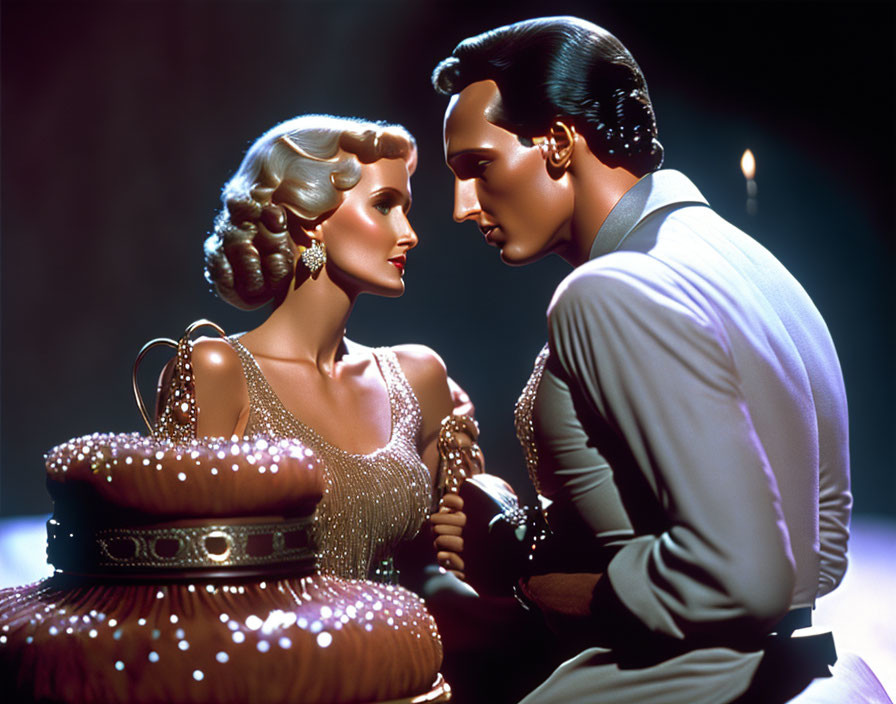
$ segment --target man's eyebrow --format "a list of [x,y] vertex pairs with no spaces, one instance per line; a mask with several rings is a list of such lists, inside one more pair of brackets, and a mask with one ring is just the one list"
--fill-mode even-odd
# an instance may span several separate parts
[[464,149],[449,153],[446,157],[446,163],[451,161],[469,154],[483,154],[488,151],[488,147],[475,147]]

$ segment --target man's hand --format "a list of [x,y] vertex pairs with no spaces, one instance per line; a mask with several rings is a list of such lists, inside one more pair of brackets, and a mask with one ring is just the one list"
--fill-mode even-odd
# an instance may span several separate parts
[[548,627],[561,638],[571,638],[588,633],[592,617],[592,606],[594,598],[594,590],[603,575],[596,573],[548,573],[534,575],[519,581],[518,586],[523,595],[541,611]]
[[533,575],[519,582],[524,594],[545,613],[570,618],[590,616],[594,589],[602,576],[598,573],[549,573]]

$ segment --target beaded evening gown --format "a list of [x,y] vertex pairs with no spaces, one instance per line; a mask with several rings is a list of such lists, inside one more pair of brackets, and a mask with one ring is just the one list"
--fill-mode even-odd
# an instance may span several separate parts
[[390,348],[378,348],[371,351],[386,383],[390,402],[392,430],[390,439],[386,446],[366,455],[349,453],[332,445],[290,413],[274,393],[251,354],[234,336],[230,341],[241,360],[248,387],[250,407],[247,435],[262,434],[274,437],[297,438],[324,462],[325,492],[316,513],[314,531],[319,545],[318,556],[321,572],[347,577],[394,581],[393,557],[398,544],[415,536],[428,515],[431,503],[431,481],[429,471],[421,461],[416,444],[422,421],[420,406],[401,368],[395,353]]
[[[95,435],[74,439],[47,454],[47,479],[56,510],[48,526],[48,556],[56,568],[54,576],[31,585],[0,591],[0,674],[8,701],[138,703],[185,702],[228,703],[445,701],[448,690],[438,673],[443,649],[433,620],[418,596],[394,584],[390,560],[398,543],[416,534],[429,509],[429,478],[414,445],[422,417],[416,399],[390,349],[373,351],[388,388],[392,414],[392,436],[387,446],[368,455],[352,455],[332,446],[285,411],[244,346],[230,339],[243,362],[252,406],[245,439]],[[175,393],[169,408],[188,417],[196,402],[186,382]],[[180,341],[185,380],[190,381],[189,342]]]

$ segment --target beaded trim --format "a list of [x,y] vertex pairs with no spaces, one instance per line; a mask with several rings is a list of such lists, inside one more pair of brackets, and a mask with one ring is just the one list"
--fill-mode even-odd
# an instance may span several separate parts
[[[312,521],[310,517],[267,523],[241,524],[215,523],[199,526],[180,527],[166,526],[99,529],[95,531],[71,529],[55,518],[48,520],[48,558],[58,570],[80,572],[97,568],[115,571],[142,569],[157,570],[214,569],[294,563],[313,563],[315,555],[309,531]],[[258,536],[270,539],[270,548],[261,554],[249,547],[250,539]],[[163,549],[165,543],[174,544],[173,549]]]
[[549,348],[546,344],[535,359],[533,370],[515,406],[514,417],[514,423],[517,437],[523,450],[530,479],[537,493],[541,495],[537,472],[539,456],[537,447],[534,439],[535,435],[533,416],[533,410],[538,388],[542,378],[546,362],[549,355]]
[[193,371],[191,362],[193,346],[193,341],[185,335],[178,343],[175,360],[175,371],[170,382],[168,400],[161,412],[152,434],[156,439],[168,439],[178,442],[186,442],[196,437],[198,410],[195,396]]

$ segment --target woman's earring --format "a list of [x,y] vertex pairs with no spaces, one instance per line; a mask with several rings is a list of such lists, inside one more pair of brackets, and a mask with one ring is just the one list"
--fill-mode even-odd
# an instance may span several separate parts
[[309,270],[312,276],[316,275],[326,263],[326,248],[324,244],[317,240],[312,240],[311,247],[300,247],[301,257],[301,261]]

